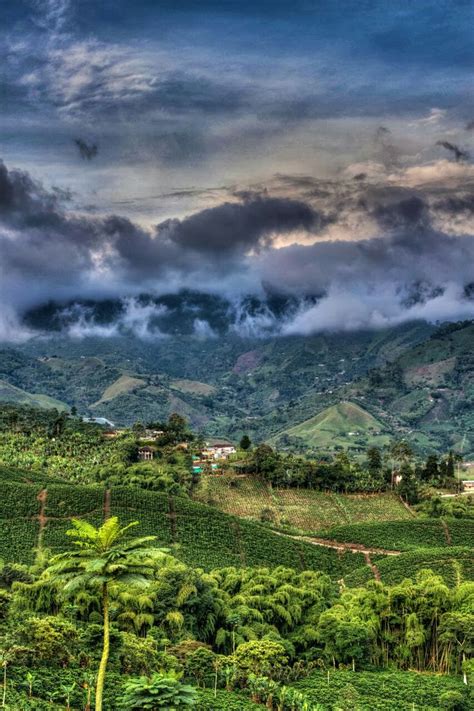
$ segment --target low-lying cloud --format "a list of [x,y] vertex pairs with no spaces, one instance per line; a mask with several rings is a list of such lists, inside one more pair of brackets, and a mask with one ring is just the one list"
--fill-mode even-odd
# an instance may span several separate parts
[[[347,179],[325,184],[309,177],[279,182],[280,192],[251,191],[236,193],[220,205],[146,228],[118,215],[95,217],[68,210],[68,191],[46,188],[25,173],[0,164],[0,297],[3,305],[0,321],[0,339],[7,340],[26,338],[42,329],[25,324],[24,313],[51,300],[61,304],[64,331],[74,337],[111,337],[128,331],[142,338],[159,337],[174,332],[169,323],[183,318],[184,311],[156,297],[180,292],[185,287],[221,300],[219,308],[227,315],[216,324],[206,316],[206,309],[187,304],[187,330],[199,337],[212,337],[225,331],[248,337],[312,333],[321,330],[378,328],[414,319],[449,320],[474,317],[474,304],[469,287],[474,281],[474,235],[464,228],[472,217],[473,196],[468,190],[439,190],[432,194],[394,184]],[[84,300],[119,299],[118,313],[106,322],[97,319],[94,308],[85,308]],[[371,226],[371,238],[354,237],[361,224]],[[138,299],[144,293],[156,298]]]

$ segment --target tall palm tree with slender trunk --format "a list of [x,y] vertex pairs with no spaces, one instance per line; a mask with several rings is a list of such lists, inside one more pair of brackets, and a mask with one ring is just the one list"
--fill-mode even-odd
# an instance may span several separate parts
[[92,589],[100,593],[103,621],[103,649],[97,677],[95,707],[96,711],[103,711],[103,692],[110,647],[110,592],[112,587],[117,586],[144,588],[151,582],[158,567],[164,560],[168,551],[151,545],[156,540],[155,536],[128,539],[126,533],[139,522],[133,522],[121,528],[117,517],[111,517],[103,525],[98,528],[83,520],[72,519],[73,528],[67,531],[67,535],[75,539],[76,548],[57,555],[52,559],[51,564],[44,572],[44,576],[62,584],[65,594],[71,594],[83,589]]

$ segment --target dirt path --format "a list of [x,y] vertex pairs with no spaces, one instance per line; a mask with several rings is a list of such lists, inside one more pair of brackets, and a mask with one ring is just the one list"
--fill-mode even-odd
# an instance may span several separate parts
[[177,518],[174,504],[174,500],[172,496],[168,496],[168,516],[170,524],[171,538],[172,543],[176,543],[177,539]]
[[41,549],[44,530],[48,519],[46,515],[47,489],[43,489],[37,494],[37,499],[40,504],[38,516],[38,520],[39,526],[37,544],[38,549]]
[[104,520],[105,521],[110,518],[111,508],[111,490],[107,488],[104,492],[103,514]]
[[403,505],[410,513],[413,517],[416,517],[417,514],[416,513],[406,501],[405,502],[401,496],[399,496],[399,499],[400,501]]
[[[291,539],[305,542],[309,544],[337,550],[339,552],[343,552],[362,553],[365,559],[366,564],[370,568],[375,579],[379,581],[381,580],[380,572],[376,564],[371,561],[371,554],[377,555],[378,554],[390,556],[396,556],[400,555],[400,551],[388,550],[386,549],[367,547],[361,544],[347,543],[326,539],[303,536],[297,536],[283,533],[274,530],[273,532],[277,534]],[[344,578],[339,583],[344,587]]]
[[374,547],[367,547],[362,544],[341,542],[333,540],[321,538],[304,536],[293,536],[289,535],[288,537],[298,540],[304,541],[312,545],[316,545],[343,551],[350,551],[354,553],[372,554],[393,555],[400,555],[400,551],[383,549]]
[[453,545],[452,544],[452,541],[449,529],[447,524],[445,520],[441,519],[441,523],[443,528],[446,540],[449,546]]
[[380,573],[377,566],[372,562],[370,555],[367,551],[364,555],[366,562],[366,563],[371,569],[373,573],[374,577],[377,581],[381,581],[381,578]]

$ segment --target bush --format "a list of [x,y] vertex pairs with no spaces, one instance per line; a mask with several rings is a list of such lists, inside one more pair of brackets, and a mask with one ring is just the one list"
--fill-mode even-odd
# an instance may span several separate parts
[[453,691],[447,691],[440,695],[439,702],[441,709],[448,711],[462,711],[465,707],[463,694],[461,692],[452,690]]
[[170,676],[166,677],[160,674],[155,674],[151,677],[141,677],[129,680],[125,685],[124,693],[119,701],[119,707],[125,711],[141,711],[145,709],[160,709],[173,711],[195,705],[197,696],[196,691],[193,687],[184,685],[176,677]]

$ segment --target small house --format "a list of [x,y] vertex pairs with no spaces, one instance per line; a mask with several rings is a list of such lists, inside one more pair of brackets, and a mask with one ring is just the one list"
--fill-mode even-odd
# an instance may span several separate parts
[[155,449],[151,447],[147,446],[143,446],[138,448],[138,457],[140,461],[150,461],[154,459]]
[[463,480],[461,483],[463,492],[467,492],[472,493],[474,494],[474,480]]

